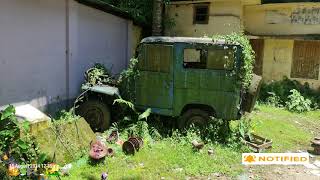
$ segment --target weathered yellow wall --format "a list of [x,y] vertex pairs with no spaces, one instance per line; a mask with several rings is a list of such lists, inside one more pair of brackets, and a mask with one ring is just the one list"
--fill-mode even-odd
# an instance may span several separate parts
[[293,40],[285,40],[269,39],[265,39],[264,42],[263,72],[263,76],[265,80],[279,80],[283,78],[283,76],[285,76],[290,77],[291,67],[292,54],[293,46]]
[[172,36],[191,36],[200,37],[206,35],[210,36],[214,34],[228,34],[234,32],[238,32],[241,30],[242,6],[240,0],[230,0],[228,1],[206,1],[210,2],[210,6],[209,11],[210,11],[208,24],[193,24],[193,4],[188,3],[184,4],[182,3],[167,5],[166,8],[166,16],[174,19],[175,23],[175,27],[171,29],[165,28],[165,35]]
[[[292,56],[293,52],[294,40],[290,40],[270,39],[265,39],[264,42],[264,46],[263,69],[263,77],[265,81],[279,80],[283,79],[284,76],[288,77],[288,78],[297,80],[303,84],[303,83],[308,82],[312,88],[316,89],[320,89],[320,79],[318,80],[307,79],[297,78],[290,78],[292,62]],[[319,76],[317,77],[320,77],[320,73]]]
[[135,53],[136,49],[140,42],[142,38],[142,27],[135,25],[133,25],[132,28],[132,44],[131,48],[132,46],[131,52],[134,57]]
[[318,34],[320,31],[320,3],[282,3],[274,4],[254,5],[244,6],[244,25],[247,32],[251,34],[258,35],[286,35],[309,34]]
[[[320,30],[320,3],[295,3],[273,4],[266,4],[262,5],[260,0],[215,0],[202,1],[203,2],[210,2],[210,15],[208,24],[193,24],[193,5],[189,2],[177,2],[170,5],[166,6],[166,16],[174,19],[176,26],[171,29],[166,28],[165,35],[174,36],[195,36],[197,37],[206,35],[210,36],[214,34],[228,34],[232,32],[240,32],[244,26],[246,32],[256,35],[290,35],[313,34],[319,34]],[[290,78],[294,39],[265,39],[263,61],[263,76],[265,81],[280,80],[285,76]],[[313,88],[320,89],[320,80],[300,79],[295,79],[303,83],[308,82]],[[310,11],[309,14],[304,13],[304,9],[308,10],[313,7],[314,11]]]

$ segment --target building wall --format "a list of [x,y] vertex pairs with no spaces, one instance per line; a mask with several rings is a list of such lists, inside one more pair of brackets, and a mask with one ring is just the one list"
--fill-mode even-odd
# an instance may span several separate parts
[[263,68],[263,75],[264,79],[268,81],[273,80],[280,80],[285,76],[290,77],[291,68],[291,64],[293,45],[293,40],[285,40],[269,39],[265,39],[264,42],[264,47]]
[[176,25],[172,28],[165,28],[165,34],[171,36],[192,36],[201,37],[205,35],[210,36],[216,34],[227,34],[240,31],[241,30],[242,6],[240,0],[229,0],[227,1],[200,1],[203,2],[210,2],[209,13],[209,20],[208,24],[193,24],[193,7],[196,2],[192,3],[188,2],[182,2],[172,3],[166,6],[166,17],[171,17],[174,21]]
[[[210,36],[214,34],[228,34],[235,32],[243,31],[250,35],[254,35],[260,38],[264,39],[264,46],[262,60],[262,64],[263,68],[262,73],[265,81],[280,80],[285,76],[291,78],[291,73],[293,57],[294,39],[298,36],[303,39],[303,35],[314,34],[319,34],[320,30],[320,3],[310,3],[306,2],[300,3],[295,3],[261,4],[261,0],[228,0],[224,1],[216,0],[217,1],[209,0],[208,1],[176,2],[166,7],[166,15],[174,20],[176,24],[172,29],[166,28],[166,35],[175,36]],[[200,2],[210,2],[210,15],[208,24],[193,24],[193,5]],[[308,82],[312,87],[316,89],[320,87],[320,74],[319,79],[315,80],[306,78],[293,78],[303,83]],[[306,58],[305,63],[308,64],[308,58]],[[319,63],[320,65],[320,56]]]
[[39,107],[46,105],[48,102],[55,103],[66,98],[66,86],[65,79],[66,75],[65,66],[65,55],[66,45],[65,40],[66,34],[65,8],[65,4],[64,0],[30,0],[26,1],[22,0],[2,0],[0,7],[0,106],[11,103],[27,102]]
[[320,3],[280,3],[276,4],[253,5],[245,6],[244,15],[244,23],[246,31],[250,34],[259,35],[290,35],[313,34],[319,34],[320,30]]
[[117,74],[126,68],[128,60],[131,56],[131,42],[129,42],[132,35],[127,33],[132,29],[132,23],[125,19],[112,15],[78,3],[72,2],[70,6],[72,7],[70,17],[70,53],[70,94],[72,98],[78,95],[80,91],[80,87],[84,80],[83,76],[86,70],[94,65],[94,63],[99,63],[104,64],[107,68],[111,69],[113,74]]
[[308,82],[311,88],[318,89],[320,88],[320,74],[319,72],[318,80],[313,79],[299,78],[292,78],[291,76],[292,62],[293,56],[294,40],[272,39],[264,39],[264,46],[263,69],[263,74],[262,74],[265,81],[268,82],[275,80],[282,80],[284,76],[298,81],[302,83],[302,84]]
[[[133,26],[131,21],[82,5],[72,0],[1,0],[0,10],[0,106],[11,104],[30,103],[39,108],[49,107],[48,111],[53,112],[58,107],[64,106],[66,100],[76,97],[79,93],[85,70],[97,62],[103,63],[108,67],[112,67],[112,72],[116,74],[126,67],[129,60],[132,54],[133,38]],[[65,53],[69,50],[68,57]]]
[[[281,3],[279,4],[249,5],[244,7],[244,25],[247,33],[249,34],[264,37],[269,36],[271,37],[264,40],[263,74],[264,79],[265,81],[280,80],[285,76],[299,81],[302,83],[308,82],[314,89],[320,88],[320,75],[318,76],[318,80],[305,78],[292,78],[291,74],[293,58],[294,43],[296,38],[295,36],[299,36],[299,39],[304,39],[303,36],[310,34],[319,34],[320,30],[320,3]],[[305,59],[305,64],[308,64],[308,58]],[[320,62],[320,56],[319,58],[319,64]]]

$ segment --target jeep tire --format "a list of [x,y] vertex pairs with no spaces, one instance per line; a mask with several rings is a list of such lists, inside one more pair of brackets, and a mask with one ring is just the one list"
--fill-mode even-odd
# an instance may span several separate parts
[[179,119],[179,129],[188,129],[193,124],[195,127],[204,128],[207,124],[209,122],[210,114],[209,112],[204,110],[198,109],[190,109],[188,110],[182,114],[182,115]]
[[111,118],[110,113],[111,115],[108,105],[98,100],[89,100],[80,105],[80,106],[77,111],[77,114],[83,117],[88,123],[94,132],[102,132],[106,130],[110,127]]

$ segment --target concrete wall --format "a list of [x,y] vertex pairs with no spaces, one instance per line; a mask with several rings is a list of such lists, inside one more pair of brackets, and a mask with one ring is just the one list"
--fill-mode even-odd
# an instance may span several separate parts
[[264,79],[268,81],[273,80],[280,80],[285,76],[290,77],[292,57],[293,44],[293,40],[285,40],[269,39],[265,39],[264,42],[264,47],[263,68],[263,75]]
[[[281,80],[285,76],[291,79],[297,80],[303,84],[303,83],[308,82],[312,88],[316,89],[320,89],[320,78],[318,80],[310,79],[296,78],[292,78],[290,77],[291,73],[292,61],[294,42],[294,40],[271,39],[265,39],[264,42],[264,46],[263,69],[263,77],[265,81]],[[320,74],[319,75],[318,77],[320,77]]]
[[316,80],[303,78],[292,78],[290,77],[293,57],[294,36],[290,39],[282,39],[276,37],[281,36],[300,35],[300,40],[303,35],[312,34],[319,34],[320,30],[320,3],[284,3],[282,4],[275,4],[253,5],[245,6],[244,13],[244,24],[247,33],[259,36],[264,36],[268,35],[272,38],[266,38],[264,41],[263,73],[264,80],[268,81],[275,80],[281,80],[284,76],[300,81],[302,83],[308,82],[314,89],[320,89],[320,80]]
[[[45,107],[50,104],[59,105],[54,107],[62,106],[68,95],[70,100],[80,93],[80,86],[83,81],[83,74],[85,70],[96,62],[104,63],[107,67],[112,67],[112,73],[118,73],[126,67],[132,53],[133,39],[132,21],[128,20],[79,4],[72,0],[67,4],[68,0],[1,0],[0,11],[0,106],[11,104],[30,103],[35,106],[41,108]],[[66,52],[69,48],[69,53],[66,57]],[[67,64],[67,56],[70,60]],[[52,112],[56,109],[48,109]]]
[[0,102],[0,106],[10,103],[28,102],[39,107],[46,105],[49,102],[54,103],[66,98],[66,86],[65,79],[66,75],[65,66],[65,52],[66,48],[65,43],[66,34],[65,27],[65,4],[64,0],[30,0],[26,1],[22,0],[1,0],[0,11]]
[[112,73],[115,74],[119,73],[126,68],[128,60],[131,56],[131,39],[132,34],[128,34],[128,30],[132,28],[132,23],[125,19],[100,11],[72,1],[71,6],[70,17],[70,61],[70,94],[72,98],[79,94],[80,87],[84,80],[83,75],[85,71],[96,63],[102,63],[108,68],[112,69]]
[[193,24],[193,7],[196,2],[182,2],[172,3],[166,6],[166,16],[171,18],[175,21],[175,26],[170,29],[165,27],[165,34],[171,36],[193,36],[200,37],[205,35],[210,36],[214,34],[228,34],[233,32],[237,32],[241,30],[242,22],[241,23],[242,15],[242,5],[240,0],[229,0],[225,1],[200,1],[203,2],[210,2],[209,13],[210,11],[208,24]]
[[[261,5],[261,0],[227,0],[223,1],[219,0],[213,1],[214,0],[198,1],[189,2],[185,1],[181,2],[172,2],[166,9],[166,15],[174,20],[177,25],[171,29],[166,28],[166,35],[175,36],[210,36],[214,34],[229,34],[233,32],[245,31],[246,33],[259,36],[264,35],[259,38],[267,38],[264,40],[263,63],[263,76],[266,81],[276,80],[280,80],[285,76],[290,77],[294,42],[294,38],[288,39],[289,35],[319,34],[320,30],[320,3],[294,3],[272,4],[267,4]],[[193,7],[195,3],[210,2],[210,15],[208,24],[193,24]],[[307,82],[315,89],[320,88],[320,80],[302,79],[295,79],[303,83]],[[280,35],[286,35],[286,38],[276,38]]]
[[315,34],[319,34],[320,30],[320,3],[282,3],[278,4],[274,4],[254,5],[245,6],[244,15],[244,23],[246,31],[251,34],[258,35],[288,35]]

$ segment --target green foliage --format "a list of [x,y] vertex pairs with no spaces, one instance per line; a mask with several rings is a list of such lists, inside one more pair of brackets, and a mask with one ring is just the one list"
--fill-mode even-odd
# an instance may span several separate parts
[[294,90],[290,90],[290,91],[292,94],[288,96],[288,101],[286,103],[286,108],[290,111],[296,112],[299,113],[309,111],[311,110],[310,104],[311,106],[311,101],[309,99],[305,99],[297,90],[293,89]]
[[147,119],[150,115],[151,114],[151,110],[149,107],[146,111],[139,115],[138,120],[143,120],[143,119],[147,120]]
[[[100,179],[101,173],[108,170],[109,176],[115,179],[160,179],[163,177],[166,179],[185,179],[189,177],[207,177],[218,178],[215,176],[209,176],[215,173],[219,173],[221,178],[230,179],[236,179],[245,169],[241,163],[241,152],[250,152],[246,149],[236,149],[220,145],[208,143],[201,151],[193,151],[191,141],[195,139],[201,139],[196,132],[190,132],[185,136],[175,130],[173,135],[167,138],[162,139],[144,147],[137,153],[133,156],[127,156],[122,153],[120,148],[113,158],[108,158],[108,163],[95,166],[92,166],[86,163],[86,159],[82,159],[75,163],[71,171],[71,175],[61,178],[68,180],[86,179],[89,174],[96,179]],[[313,128],[317,133],[317,126],[320,121],[320,111],[314,111],[302,114],[292,113],[286,110],[269,106],[259,106],[260,111],[250,114],[249,117],[252,121],[255,133],[273,141],[272,149],[266,151],[275,153],[291,151],[296,151],[300,149],[306,149],[310,147],[309,141],[313,138],[314,134],[308,128]],[[237,129],[239,121],[231,121],[231,129]],[[209,157],[207,153],[208,149],[214,149],[214,155]],[[260,121],[257,127],[254,126],[256,121]]]
[[80,117],[80,116],[75,115],[74,110],[72,107],[69,111],[63,110],[58,113],[56,118],[55,118],[53,122],[55,126],[56,125],[62,124],[68,122],[73,122],[81,118]]
[[122,96],[123,96],[123,98],[128,100],[133,101],[135,100],[134,93],[135,89],[134,88],[136,78],[139,76],[139,70],[137,69],[138,59],[132,58],[129,63],[129,67],[125,70],[121,72],[117,82]]
[[1,164],[0,165],[0,179],[3,180],[10,180],[11,179],[7,172],[7,167]]
[[311,101],[311,105],[310,105],[312,109],[316,109],[320,107],[320,92],[315,90],[311,89],[308,83],[302,84],[295,80],[291,80],[284,76],[283,80],[279,81],[274,81],[270,83],[262,85],[261,90],[259,96],[259,101],[263,103],[269,104],[270,99],[275,99],[275,101],[278,107],[282,107],[286,106],[286,102],[289,101],[288,97],[292,94],[291,90],[295,89],[296,90],[306,99],[312,100]]
[[151,139],[156,138],[157,140],[160,136],[159,132],[153,127],[149,126],[147,122],[148,118],[151,114],[151,110],[150,108],[146,109],[143,113],[139,113],[135,108],[133,104],[129,101],[128,101],[121,99],[116,99],[115,101],[114,99],[114,104],[117,103],[121,104],[127,107],[132,111],[125,114],[127,115],[123,118],[123,120],[118,123],[113,124],[113,130],[115,129],[119,130],[121,129],[123,130],[121,131],[130,136],[134,136],[141,137],[147,139]]
[[127,101],[121,98],[117,99],[115,99],[113,103],[114,104],[118,103],[119,104],[123,104],[128,107],[132,110],[135,111],[135,108],[133,103],[129,101]]
[[85,83],[81,86],[91,86],[103,84],[112,84],[114,80],[113,79],[110,72],[104,65],[97,63],[91,68],[89,69],[85,72]]
[[19,125],[15,115],[15,108],[11,105],[10,105],[0,113],[0,143],[1,151],[3,152],[8,151],[11,147],[11,142],[13,142],[18,138],[20,134]]
[[93,67],[87,70],[85,74],[85,82],[81,85],[84,86],[90,86],[107,84],[108,85],[119,87],[121,94],[123,98],[132,101],[134,101],[134,87],[135,79],[139,76],[139,72],[136,66],[137,66],[138,60],[133,58],[131,59],[130,60],[129,67],[121,72],[118,78],[113,77],[108,69],[106,68],[101,64],[96,63]]
[[271,106],[278,107],[282,107],[281,102],[281,100],[279,96],[278,96],[273,92],[267,92],[271,95],[268,97],[267,96],[266,103],[266,104]]
[[213,117],[211,117],[210,121],[201,134],[201,138],[206,142],[211,143],[224,143],[222,144],[228,143],[228,141],[232,135],[232,132],[229,125],[229,121],[224,120],[220,119],[217,119]]
[[217,35],[213,36],[213,39],[216,40],[222,39],[226,41],[228,43],[235,43],[240,45],[242,50],[241,57],[242,62],[241,62],[240,66],[239,79],[243,88],[247,89],[249,86],[252,78],[253,72],[253,64],[255,56],[255,54],[251,46],[248,38],[242,33],[233,33],[229,35]]
[[[88,179],[89,174],[91,179],[100,179],[101,173],[102,172],[108,171],[108,175],[114,179],[184,179],[192,177],[199,177],[207,179],[211,176],[214,180],[217,177],[212,173],[218,173],[222,177],[226,177],[226,179],[236,179],[237,176],[243,172],[243,166],[239,163],[241,160],[241,154],[230,148],[224,147],[217,145],[204,147],[202,151],[196,153],[192,148],[191,143],[185,144],[178,141],[172,141],[169,139],[163,139],[163,140],[144,147],[137,153],[133,156],[125,156],[122,152],[116,153],[113,158],[108,158],[107,163],[95,166],[93,166],[83,163],[79,166],[75,164],[74,168],[71,169],[71,176],[61,178],[64,180],[69,180]],[[207,152],[209,148],[214,150],[214,155],[209,156]]]
[[37,145],[34,141],[33,135],[32,137],[29,132],[30,128],[29,122],[25,121],[21,123],[19,123],[15,115],[15,107],[11,105],[7,107],[7,108],[0,112],[0,151],[6,153],[11,157],[12,157],[17,161],[21,163],[32,163],[30,162],[38,161],[38,157],[40,156],[42,157],[46,155],[40,153],[39,149]]
[[243,117],[238,123],[234,131],[236,136],[237,137],[241,139],[248,140],[252,140],[252,134],[254,131],[254,124],[253,124],[251,119],[249,118]]
[[119,8],[120,9],[127,12],[138,22],[151,26],[153,11],[153,1],[151,0],[106,0],[101,0]]

